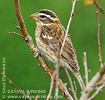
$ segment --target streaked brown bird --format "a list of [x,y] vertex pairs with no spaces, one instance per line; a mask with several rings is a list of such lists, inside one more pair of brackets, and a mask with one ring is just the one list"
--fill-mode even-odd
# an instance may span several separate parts
[[[31,15],[30,17],[36,21],[36,30],[35,34],[36,42],[38,48],[41,54],[43,54],[48,60],[54,64],[58,63],[58,56],[64,39],[66,31],[65,30],[65,29],[61,23],[59,19],[53,11],[45,9],[43,9]],[[83,90],[85,86],[84,87],[84,83],[79,72],[79,67],[76,54],[75,50],[71,41],[70,37],[69,35],[66,39],[64,47],[59,60],[59,66],[64,66],[68,68],[74,75],[77,79],[80,84],[82,90]]]

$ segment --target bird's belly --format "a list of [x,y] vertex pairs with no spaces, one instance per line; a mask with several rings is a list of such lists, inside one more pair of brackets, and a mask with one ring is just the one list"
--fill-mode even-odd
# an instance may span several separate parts
[[56,57],[56,53],[50,49],[48,45],[44,44],[42,40],[38,37],[37,36],[36,43],[38,48],[41,54],[45,56],[49,61],[55,64],[56,62],[57,64],[58,58]]

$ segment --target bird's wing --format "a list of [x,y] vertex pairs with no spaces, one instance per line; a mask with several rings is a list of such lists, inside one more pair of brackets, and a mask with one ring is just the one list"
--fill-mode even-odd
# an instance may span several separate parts
[[[46,32],[45,34],[47,34],[52,38],[48,39],[49,44],[49,48],[55,52],[58,58],[58,55],[60,51],[60,49],[62,45],[62,43],[64,39],[65,33],[65,28],[64,30],[63,26],[59,26],[59,28],[57,27],[52,26],[50,27],[44,27],[44,28]],[[68,34],[66,41],[65,42],[65,46],[64,44],[63,50],[61,55],[61,59],[62,59],[67,62],[74,71],[79,72],[79,68],[76,54],[75,50],[72,43],[69,35]]]
[[75,48],[74,48],[70,38],[70,36],[68,36],[65,42],[65,44],[63,48],[62,54],[61,55],[62,59],[66,60],[71,67],[74,71],[79,72],[79,67],[76,54]]

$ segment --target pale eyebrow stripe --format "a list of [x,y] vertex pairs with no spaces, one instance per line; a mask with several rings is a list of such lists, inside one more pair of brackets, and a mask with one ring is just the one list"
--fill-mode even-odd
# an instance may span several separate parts
[[54,21],[58,20],[58,18],[54,18],[49,15],[42,13],[40,13],[40,16],[44,15],[45,16]]

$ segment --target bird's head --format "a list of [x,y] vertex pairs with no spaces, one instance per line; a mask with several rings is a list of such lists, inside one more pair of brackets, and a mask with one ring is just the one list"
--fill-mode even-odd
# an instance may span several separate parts
[[31,15],[30,18],[34,19],[35,20],[37,25],[49,25],[55,23],[60,23],[60,22],[58,18],[54,12],[50,10],[44,9],[41,10]]

